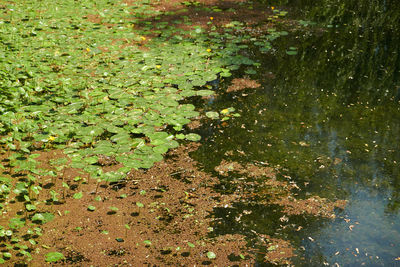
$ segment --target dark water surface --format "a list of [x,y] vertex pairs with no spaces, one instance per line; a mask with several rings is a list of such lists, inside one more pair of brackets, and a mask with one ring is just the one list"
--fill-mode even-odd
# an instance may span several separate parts
[[[269,3],[290,11],[300,20],[317,22],[314,26],[299,26],[297,30],[274,42],[275,50],[266,56],[250,50],[249,54],[261,60],[262,65],[252,77],[260,81],[263,87],[236,93],[223,94],[210,103],[208,109],[219,110],[233,106],[240,112],[242,117],[229,121],[229,126],[220,128],[215,120],[200,130],[204,144],[194,156],[209,172],[224,158],[241,162],[268,162],[272,165],[281,167],[283,174],[288,175],[301,187],[300,196],[318,195],[332,200],[347,199],[348,204],[345,210],[337,212],[337,218],[333,220],[313,218],[289,218],[304,228],[300,231],[280,230],[278,218],[282,215],[276,207],[238,204],[233,208],[217,210],[216,214],[226,222],[215,229],[221,233],[251,233],[251,230],[290,240],[297,249],[298,256],[294,259],[295,266],[400,266],[400,261],[395,260],[400,254],[400,67],[400,1],[325,0],[321,1],[281,1],[285,8],[274,2]],[[245,209],[254,211],[237,222],[234,217]],[[292,56],[285,54],[289,47],[296,47],[299,54]],[[230,151],[244,151],[228,157],[224,153]],[[229,190],[229,180],[225,186]]]

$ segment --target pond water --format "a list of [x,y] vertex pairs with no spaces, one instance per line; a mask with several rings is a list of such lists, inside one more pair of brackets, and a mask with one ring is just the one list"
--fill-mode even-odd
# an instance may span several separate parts
[[[282,215],[276,207],[238,204],[233,208],[216,210],[216,215],[226,222],[215,229],[221,233],[243,233],[249,235],[252,230],[290,240],[297,249],[297,256],[293,261],[296,266],[400,266],[400,235],[400,59],[398,54],[400,46],[400,2],[384,0],[379,1],[324,0],[315,5],[314,1],[292,1],[270,2],[280,8],[278,4],[286,4],[284,8],[303,21],[289,35],[274,41],[275,50],[267,55],[258,54],[255,49],[247,51],[251,57],[261,59],[262,64],[252,79],[256,79],[263,85],[258,89],[250,89],[237,93],[223,93],[213,101],[209,102],[207,109],[216,110],[233,107],[241,113],[242,117],[228,121],[228,126],[222,128],[221,123],[213,121],[198,130],[203,137],[203,145],[194,156],[209,172],[223,159],[235,160],[241,162],[267,162],[275,166],[280,166],[282,174],[290,176],[300,187],[299,196],[318,195],[332,200],[345,199],[349,201],[344,211],[337,211],[337,218],[332,220],[307,217],[290,218],[303,227],[302,231],[280,230],[278,218]],[[245,216],[238,223],[234,217],[245,209],[254,211],[251,215]],[[297,55],[286,54],[289,47],[296,47]],[[226,157],[226,151],[235,151],[232,156]],[[224,188],[229,191],[229,180]],[[224,83],[219,90],[224,91]],[[260,261],[259,266],[265,265]]]

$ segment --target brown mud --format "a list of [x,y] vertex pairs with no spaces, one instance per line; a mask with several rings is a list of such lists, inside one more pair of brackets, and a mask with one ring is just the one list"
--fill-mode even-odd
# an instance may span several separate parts
[[[287,215],[297,215],[306,214],[315,216],[319,216],[327,218],[335,218],[335,209],[344,209],[346,205],[346,201],[342,200],[330,201],[324,198],[317,196],[313,196],[306,199],[300,199],[297,197],[300,187],[287,176],[285,178],[288,180],[278,180],[276,175],[279,171],[269,166],[258,166],[254,164],[248,164],[244,166],[237,162],[228,162],[224,159],[215,169],[221,176],[228,176],[235,173],[259,179],[251,181],[240,182],[243,183],[251,183],[255,189],[252,191],[245,191],[241,192],[241,196],[249,200],[253,198],[259,204],[269,205],[276,204],[283,208],[283,212]],[[289,220],[285,215],[285,218],[280,218],[284,221]]]
[[257,81],[249,79],[250,78],[237,78],[232,80],[232,84],[228,87],[226,91],[229,92],[234,92],[242,90],[249,88],[254,89],[258,88],[261,86]]
[[[208,235],[213,232],[209,226],[213,219],[210,215],[214,207],[229,206],[236,196],[224,196],[214,192],[213,187],[218,183],[218,179],[198,170],[195,163],[187,154],[198,146],[193,144],[187,147],[181,147],[168,153],[168,159],[147,170],[134,171],[123,181],[113,184],[98,184],[93,180],[75,182],[78,173],[72,169],[64,171],[64,181],[75,189],[58,203],[50,206],[48,211],[57,214],[54,220],[43,225],[43,235],[40,239],[40,243],[64,254],[67,259],[59,265],[74,266],[90,265],[97,266],[141,266],[150,265],[163,266],[167,265],[180,266],[198,264],[214,264],[222,266],[229,262],[229,258],[240,258],[239,254],[246,255],[244,235],[229,235],[212,238]],[[38,266],[43,264],[44,254],[48,253],[48,249],[41,249],[32,264]],[[57,181],[51,188],[56,191],[62,191],[61,181]],[[84,192],[81,199],[73,199],[72,195],[78,192]],[[211,260],[207,256],[207,252],[215,252],[216,258]],[[240,262],[240,265],[251,262],[249,258]],[[88,210],[89,205],[95,207],[94,211]],[[44,153],[41,158],[46,158]]]

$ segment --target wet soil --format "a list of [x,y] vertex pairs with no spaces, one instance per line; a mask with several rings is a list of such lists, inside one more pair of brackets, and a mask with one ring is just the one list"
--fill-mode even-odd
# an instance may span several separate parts
[[[198,146],[193,144],[187,147],[178,148],[168,154],[168,159],[147,170],[132,171],[126,180],[111,184],[102,184],[92,180],[73,182],[77,175],[76,170],[69,169],[64,172],[64,179],[74,190],[61,199],[59,203],[50,206],[48,212],[56,213],[56,218],[42,227],[44,233],[38,242],[64,254],[67,258],[59,265],[74,266],[90,265],[99,266],[141,266],[150,265],[163,266],[167,265],[180,266],[199,264],[215,264],[219,266],[225,265],[233,258],[241,259],[239,255],[246,255],[244,235],[228,235],[211,238],[212,229],[209,223],[214,219],[210,215],[214,208],[228,205],[238,196],[224,196],[214,192],[213,188],[219,179],[197,169],[196,164],[187,154]],[[33,262],[37,266],[43,264],[44,255],[50,251],[42,248]],[[63,189],[59,178],[51,188],[57,192]],[[82,198],[76,199],[70,197],[77,192],[83,192]],[[213,252],[217,256],[214,260],[207,258],[207,252]],[[250,257],[239,264],[250,264]],[[89,205],[95,207],[94,211],[88,209]],[[232,260],[232,266],[239,261]],[[43,153],[42,160],[47,157]]]

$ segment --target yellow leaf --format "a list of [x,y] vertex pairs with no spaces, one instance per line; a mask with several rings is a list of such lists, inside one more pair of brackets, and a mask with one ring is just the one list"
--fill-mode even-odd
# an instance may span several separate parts
[[227,109],[223,109],[220,113],[224,115],[229,113],[229,110]]

